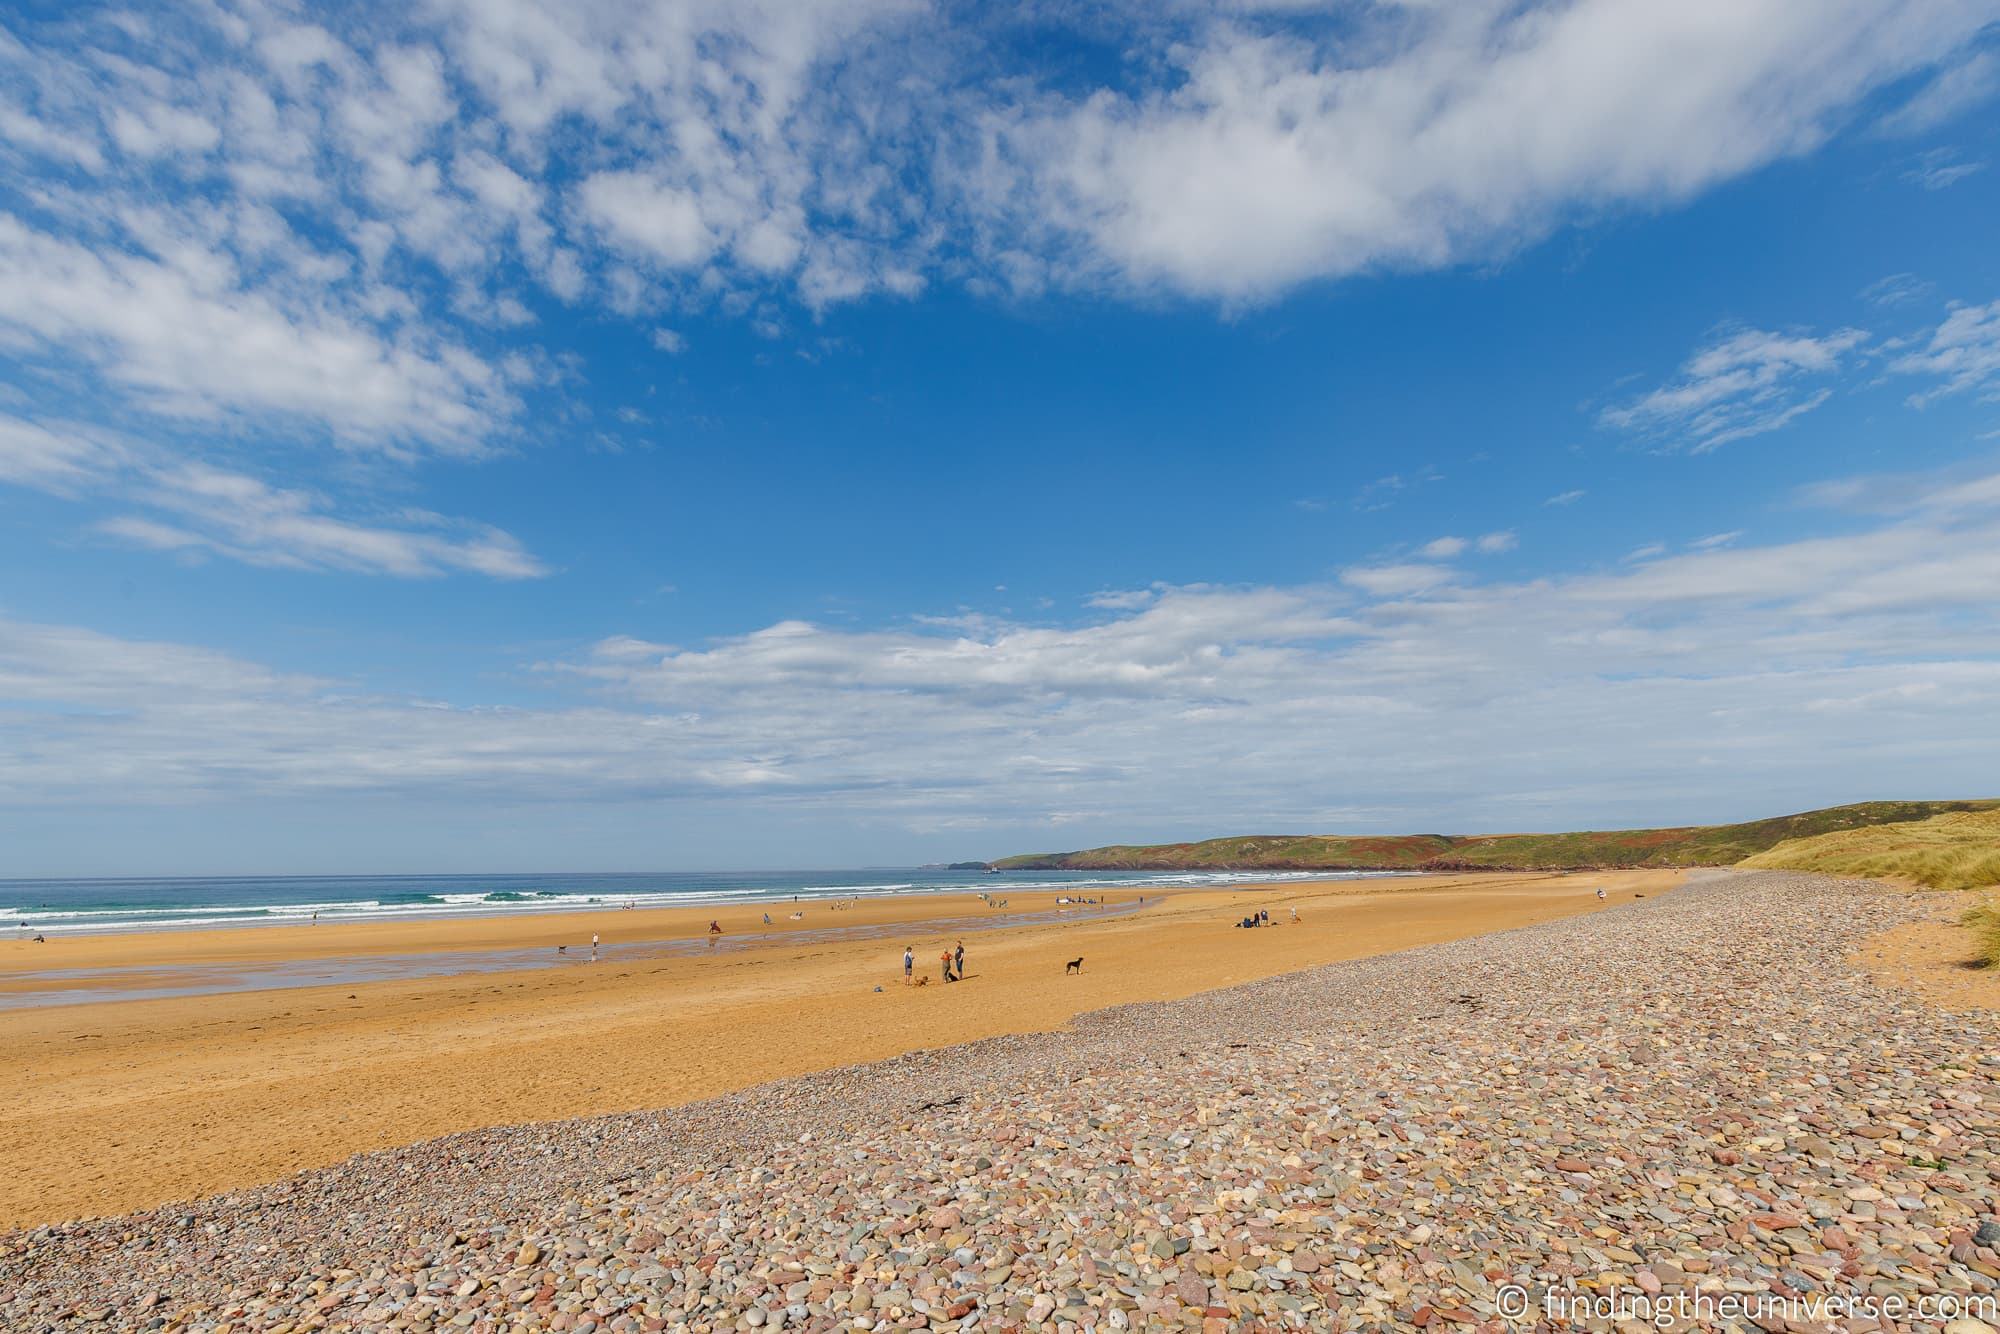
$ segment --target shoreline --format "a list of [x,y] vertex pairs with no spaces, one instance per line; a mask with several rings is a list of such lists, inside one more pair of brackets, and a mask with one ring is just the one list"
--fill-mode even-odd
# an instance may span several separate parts
[[[1404,870],[1333,869],[1259,872],[1233,869],[1027,873],[996,878],[964,872],[945,880],[921,868],[899,871],[905,880],[854,879],[899,874],[896,868],[818,872],[660,873],[461,876],[304,877],[187,878],[135,881],[0,881],[0,916],[0,939],[29,939],[38,932],[54,939],[88,939],[116,935],[393,923],[418,923],[543,917],[631,910],[649,911],[762,909],[783,903],[823,904],[851,900],[1042,892],[1095,894],[1232,888],[1250,885],[1400,878],[1422,873]],[[193,896],[187,902],[126,904],[34,902],[24,889],[71,891],[131,883],[151,889],[172,888]],[[366,888],[383,897],[280,899],[287,885],[335,883]],[[269,887],[265,897],[238,902],[217,901],[214,888],[246,885]],[[702,882],[663,889],[674,880]],[[506,888],[490,888],[509,879],[520,883]],[[846,878],[850,883],[803,883]]]
[[[1592,876],[1500,875],[1283,883],[1275,890],[1148,891],[1148,911],[1006,927],[967,938],[968,981],[939,985],[935,955],[952,941],[931,919],[896,917],[897,939],[810,941],[797,928],[737,952],[532,970],[28,1009],[0,1013],[0,1034],[26,1075],[0,1087],[0,1149],[15,1167],[0,1183],[0,1227],[112,1213],[239,1188],[455,1131],[676,1106],[785,1078],[988,1038],[1063,1030],[1079,1012],[1170,1000],[1304,968],[1596,912],[1681,883],[1681,871]],[[1232,925],[1254,903],[1282,922],[1299,905],[1303,922],[1247,932]],[[899,986],[900,945],[913,944],[931,986]],[[531,930],[549,919],[457,922],[466,933]],[[272,948],[283,940],[263,930],[235,933],[232,948]],[[875,906],[892,917],[939,902],[904,898]],[[1013,911],[1047,907],[1044,897],[1013,894]],[[369,933],[408,931],[403,924],[377,924]],[[1079,974],[1065,974],[1065,960],[1085,958]],[[162,932],[125,938],[159,944]]]
[[[1171,1001],[1094,1009],[1063,1030],[974,1041],[782,1080],[678,1108],[452,1134],[172,1208],[0,1235],[0,1315],[25,1327],[162,1323],[191,1330],[617,1324],[707,1327],[1023,1327],[1051,1322],[1135,1328],[1313,1328],[1336,1316],[1386,1326],[1502,1324],[1501,1284],[1798,1298],[1862,1289],[1906,1301],[1991,1292],[1997,1256],[1983,1236],[2000,1146],[1980,1108],[2000,1087],[1991,1020],[1952,1016],[1839,963],[1848,946],[1926,912],[1927,904],[1878,885],[1767,872],[1692,882],[1649,901],[1337,964]],[[1779,1095],[1802,1106],[1802,1124],[1745,1122],[1743,1099]],[[1779,1278],[1771,1248],[1815,1228]],[[1607,1114],[1607,1101],[1660,1107],[1649,1119]],[[1579,1253],[1580,1215],[1599,1226]],[[1747,925],[1766,949],[1737,949]]]

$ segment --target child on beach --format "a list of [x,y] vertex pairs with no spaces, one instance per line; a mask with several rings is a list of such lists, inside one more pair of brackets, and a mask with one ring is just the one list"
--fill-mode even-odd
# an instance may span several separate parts
[[948,948],[941,956],[941,961],[943,981],[947,983],[955,982],[957,979],[953,972],[953,955]]
[[904,981],[906,986],[911,984],[913,974],[914,956],[912,947],[906,946],[903,957],[903,963]]

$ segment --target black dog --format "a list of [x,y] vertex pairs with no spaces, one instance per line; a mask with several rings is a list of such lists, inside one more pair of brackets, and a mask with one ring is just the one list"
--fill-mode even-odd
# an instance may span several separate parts
[[1066,966],[1066,974],[1071,973],[1080,973],[1083,958],[1080,957],[1076,959],[1068,962]]

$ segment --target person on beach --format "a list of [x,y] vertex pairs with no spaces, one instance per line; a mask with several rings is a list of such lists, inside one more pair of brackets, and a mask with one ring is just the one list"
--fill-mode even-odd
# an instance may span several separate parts
[[953,958],[953,967],[956,977],[961,980],[964,978],[964,950],[962,940],[956,943]]
[[712,936],[719,936],[722,932],[718,920],[712,919],[707,932]]
[[1297,924],[1301,921],[1297,907],[1295,905],[1290,908],[1290,914],[1292,923]]
[[903,963],[904,981],[906,986],[911,984],[913,976],[914,960],[913,947],[906,945],[903,957]]
[[767,925],[767,926],[772,924],[772,920],[769,913],[765,912],[763,915],[763,924]]
[[957,979],[953,972],[953,955],[948,948],[941,954],[941,962],[943,981],[947,983],[955,982]]
[[598,959],[599,941],[599,934],[593,933],[591,940],[591,960],[594,964]]

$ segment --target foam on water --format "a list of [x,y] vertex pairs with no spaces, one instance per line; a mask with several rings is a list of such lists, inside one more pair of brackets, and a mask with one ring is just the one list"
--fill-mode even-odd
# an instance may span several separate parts
[[857,871],[381,877],[304,877],[0,882],[0,929],[13,934],[76,934],[334,922],[516,914],[608,908],[710,907],[870,896],[981,892],[1002,896],[1014,891],[1098,892],[1210,886],[1294,880],[1372,878],[1396,872],[1029,872],[1001,873],[883,870]]

